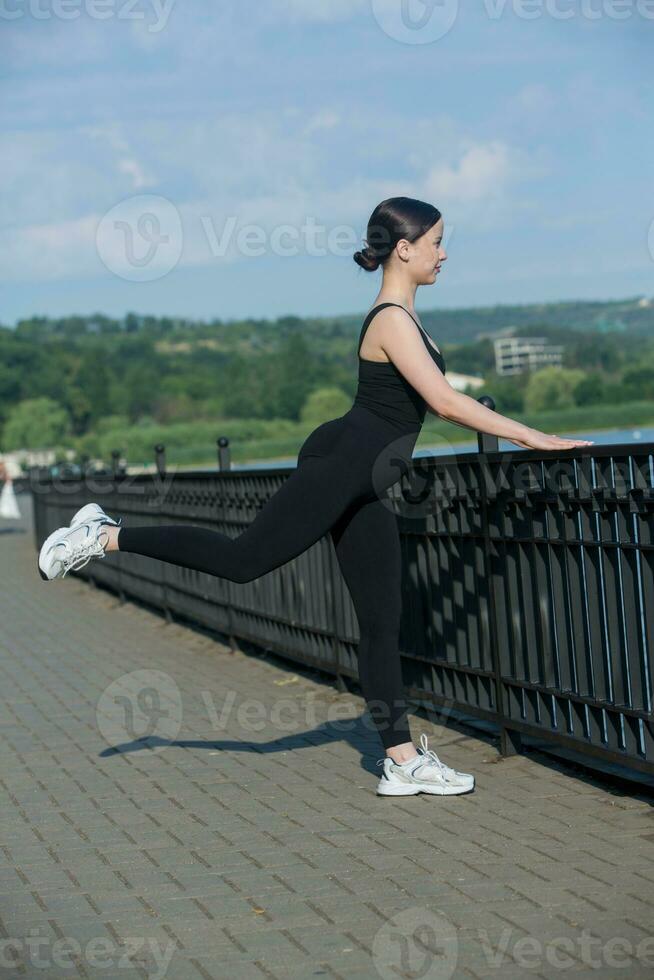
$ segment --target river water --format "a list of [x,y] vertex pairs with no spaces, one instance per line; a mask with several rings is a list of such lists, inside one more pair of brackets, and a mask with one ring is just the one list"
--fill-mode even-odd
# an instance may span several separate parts
[[[573,433],[563,433],[563,437],[593,440],[597,445],[649,443],[654,442],[654,427],[595,431],[580,431]],[[477,452],[477,440],[475,436],[465,441],[448,443],[440,443],[433,446],[422,446],[414,451],[414,457],[438,455],[445,455],[456,453]],[[296,467],[296,456],[266,460],[261,460],[246,464],[234,464],[233,469],[259,469],[279,467]],[[500,451],[521,451],[519,447],[507,440],[499,439],[499,447]]]

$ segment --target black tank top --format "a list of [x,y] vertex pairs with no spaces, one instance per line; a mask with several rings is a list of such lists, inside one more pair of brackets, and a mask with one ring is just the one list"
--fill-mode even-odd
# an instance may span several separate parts
[[[403,430],[419,430],[424,420],[428,404],[392,362],[379,362],[363,359],[359,356],[358,386],[353,405],[362,406]],[[445,374],[445,361],[441,353],[428,341],[425,333],[416,320],[412,317],[419,329],[425,344],[437,367]],[[380,310],[389,306],[397,306],[404,309],[400,304],[386,302],[379,305],[371,310],[364,321],[359,340],[357,354],[360,349],[366,329],[374,316]]]

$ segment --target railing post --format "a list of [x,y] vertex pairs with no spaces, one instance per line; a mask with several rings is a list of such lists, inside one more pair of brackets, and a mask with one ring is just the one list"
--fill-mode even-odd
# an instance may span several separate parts
[[[498,451],[499,445],[498,436],[482,432],[478,432],[478,452],[483,453],[494,452]],[[494,399],[489,395],[482,395],[477,400],[486,407],[494,411],[495,407]]]
[[156,456],[155,455],[156,466],[158,474],[161,478],[165,477],[166,470],[165,447],[163,444],[158,444],[154,447]]
[[[115,485],[118,477],[121,472],[120,461],[120,450],[114,448],[111,452],[111,461],[112,478],[114,482],[113,493],[118,493],[119,491]],[[122,574],[120,562],[118,563],[118,579],[117,583],[119,600],[121,604],[126,604],[127,597],[122,584]]]
[[[159,479],[165,479],[166,471],[165,445],[160,443],[154,446],[155,452],[155,459],[157,472]],[[164,570],[162,577],[163,608],[167,624],[169,624],[173,621],[172,612],[169,605],[168,600],[167,576]],[[159,496],[159,511],[161,506],[161,499]]]
[[217,438],[218,456],[218,466],[221,471],[226,470],[230,470],[231,466],[229,443],[229,439],[224,436]]

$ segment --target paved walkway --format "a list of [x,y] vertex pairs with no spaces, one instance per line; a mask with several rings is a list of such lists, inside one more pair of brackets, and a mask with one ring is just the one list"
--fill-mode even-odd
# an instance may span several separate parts
[[361,720],[362,700],[266,658],[234,653],[213,640],[75,579],[43,584],[37,574],[31,529],[0,521],[2,806],[0,836],[0,976],[155,978],[343,978],[556,977],[586,972],[600,978],[654,976],[654,828],[648,796],[631,795],[532,755],[500,760],[491,742],[413,718],[414,738],[424,731],[448,763],[477,775],[476,793],[452,799],[421,796],[399,800],[376,797],[378,742]]

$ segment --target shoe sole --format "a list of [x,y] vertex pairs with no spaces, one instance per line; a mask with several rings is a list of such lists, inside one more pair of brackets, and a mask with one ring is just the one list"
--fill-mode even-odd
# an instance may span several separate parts
[[409,784],[400,786],[390,787],[387,789],[377,789],[377,795],[388,796],[401,796],[416,795],[423,792],[432,795],[463,795],[474,791],[475,787],[475,782],[469,787],[444,787],[428,786],[424,784]]

